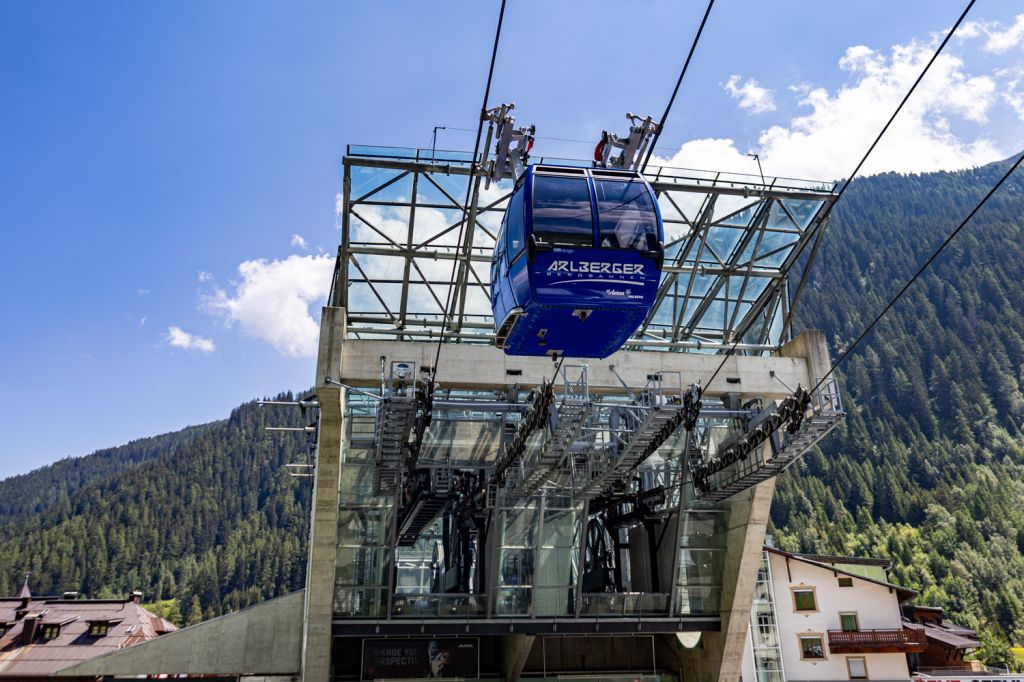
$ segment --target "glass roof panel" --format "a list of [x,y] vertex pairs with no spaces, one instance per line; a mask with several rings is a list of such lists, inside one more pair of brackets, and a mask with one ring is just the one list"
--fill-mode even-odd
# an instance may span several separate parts
[[[388,338],[428,333],[430,328],[437,330],[451,279],[468,184],[468,152],[351,146],[345,164],[352,204],[342,208],[348,213],[347,252],[341,266],[347,269],[348,291],[333,291],[332,305],[346,305],[355,318],[351,332]],[[646,175],[653,183],[665,223],[666,263],[677,264],[683,240],[692,244],[682,271],[672,277],[663,274],[659,308],[649,314],[649,326],[638,328],[632,348],[694,350],[701,332],[711,339],[721,338],[723,319],[733,320],[734,302],[725,310],[723,286],[688,337],[685,329],[673,330],[679,306],[687,305],[684,325],[719,277],[734,273],[728,292],[730,299],[738,298],[744,269],[752,255],[757,235],[751,235],[741,254],[734,253],[766,200],[774,203],[757,255],[754,272],[742,296],[749,306],[779,273],[778,269],[806,230],[818,224],[826,201],[834,197],[832,185],[803,181],[771,179],[764,185],[760,177],[692,170],[651,167]],[[490,257],[512,184],[508,179],[479,188],[477,221],[472,226],[471,264],[458,299],[464,302],[463,325],[446,338],[454,341],[492,343],[493,333],[488,296]],[[693,236],[693,223],[702,219],[701,210],[713,204],[716,223]],[[414,176],[417,183],[411,261],[408,257],[410,206]],[[533,162],[550,163],[565,161],[534,157]],[[405,296],[404,328],[396,318],[402,310]],[[779,340],[770,334],[766,349]],[[663,338],[679,338],[667,347]],[[577,160],[573,165],[590,166],[590,162]],[[660,340],[645,347],[644,339]],[[764,326],[749,331],[761,335]],[[684,294],[692,282],[690,299]]]

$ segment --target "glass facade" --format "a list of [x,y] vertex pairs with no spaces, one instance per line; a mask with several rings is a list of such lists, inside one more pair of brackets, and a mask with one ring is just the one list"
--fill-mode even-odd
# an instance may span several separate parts
[[[665,268],[655,313],[633,337],[639,349],[714,352],[739,337],[741,354],[768,352],[784,340],[790,293],[784,285],[797,252],[804,251],[820,226],[826,207],[836,194],[830,184],[649,166],[645,177],[653,186],[664,225]],[[331,304],[348,309],[349,332],[361,338],[393,338],[397,311],[402,311],[403,337],[428,338],[445,310],[443,290],[451,271],[443,264],[455,254],[466,205],[469,154],[462,152],[350,146],[346,157],[341,270],[332,291]],[[461,324],[453,336],[464,342],[489,343],[493,328],[489,295],[491,260],[513,182],[504,179],[482,190],[476,205],[476,221],[468,247],[467,277],[459,298],[465,298]],[[593,211],[584,177],[538,175],[534,186],[533,217],[537,237],[571,246],[593,245]],[[650,200],[633,191],[633,184],[596,178],[601,245],[607,248],[645,248],[646,221],[639,219]],[[537,165],[591,166],[591,162],[532,158]],[[515,230],[506,231],[506,241],[513,254],[526,245]],[[412,246],[411,268],[406,269],[406,244]],[[382,162],[410,168],[381,168]]]
[[[590,503],[568,470],[556,470],[534,491],[524,492],[514,484],[515,471],[505,486],[493,486],[471,515],[458,510],[464,477],[488,471],[522,418],[518,411],[502,411],[508,400],[492,392],[448,391],[440,396],[416,463],[418,476],[432,479],[432,497],[411,491],[408,484],[389,489],[375,448],[380,402],[361,391],[349,391],[345,404],[334,602],[335,619],[420,618],[614,618],[644,616],[676,617],[718,614],[725,551],[726,511],[722,508],[697,505],[682,456],[685,432],[676,433],[636,468],[626,488],[653,491],[646,522],[629,516],[629,499],[610,509],[606,497]],[[606,420],[623,420],[612,396],[595,400],[602,408],[591,415],[576,443],[591,448],[591,455],[571,459],[575,466],[617,447]],[[526,440],[523,461],[537,460],[550,439],[550,424]],[[730,431],[728,420],[702,420],[701,442],[718,440]],[[425,508],[427,523],[416,525],[414,516]],[[528,396],[521,395],[514,404],[526,404]]]

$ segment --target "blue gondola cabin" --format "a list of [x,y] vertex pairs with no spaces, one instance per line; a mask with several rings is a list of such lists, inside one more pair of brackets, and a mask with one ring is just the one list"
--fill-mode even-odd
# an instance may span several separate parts
[[655,301],[663,257],[663,227],[654,191],[642,176],[634,171],[566,167],[541,165],[528,167],[517,182],[506,211],[492,261],[490,293],[498,346],[510,355],[604,358],[621,348],[646,317]]

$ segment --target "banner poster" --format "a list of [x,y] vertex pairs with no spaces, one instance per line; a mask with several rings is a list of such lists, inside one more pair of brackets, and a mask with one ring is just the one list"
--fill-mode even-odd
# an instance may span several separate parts
[[479,678],[478,639],[367,639],[363,641],[362,680],[405,678],[427,679],[432,678]]

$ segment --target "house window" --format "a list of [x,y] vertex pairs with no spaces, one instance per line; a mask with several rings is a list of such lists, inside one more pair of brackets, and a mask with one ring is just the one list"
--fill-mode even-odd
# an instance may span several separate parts
[[840,618],[841,628],[844,632],[850,632],[859,630],[859,626],[857,614],[855,612],[839,613]]
[[813,635],[800,635],[801,656],[802,660],[825,660],[823,641],[821,635],[815,634]]
[[41,635],[43,639],[50,640],[57,639],[60,635],[60,625],[54,624],[47,624],[42,627]]
[[838,587],[853,587],[853,581],[852,577],[838,577]]
[[817,611],[815,592],[813,588],[798,588],[793,590],[794,608],[797,612],[805,611]]
[[109,627],[108,622],[94,622],[89,624],[88,636],[101,637],[107,636]]
[[846,660],[848,671],[849,679],[868,679],[865,657],[859,656],[861,657],[847,657]]
[[8,629],[8,625],[5,623],[0,623],[0,637],[2,637],[6,633]]

